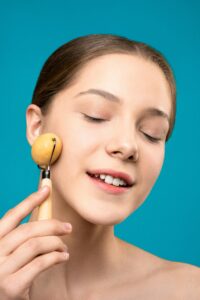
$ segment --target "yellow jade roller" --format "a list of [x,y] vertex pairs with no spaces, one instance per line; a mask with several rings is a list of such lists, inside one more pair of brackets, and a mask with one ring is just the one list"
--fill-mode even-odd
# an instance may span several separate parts
[[47,199],[39,206],[38,215],[37,219],[40,220],[44,220],[53,218],[52,217],[52,183],[50,177],[50,168],[53,163],[57,160],[61,153],[62,149],[62,144],[61,140],[58,136],[53,133],[46,133],[37,137],[32,146],[31,154],[33,159],[42,171],[41,187],[47,184],[50,188],[50,193]]

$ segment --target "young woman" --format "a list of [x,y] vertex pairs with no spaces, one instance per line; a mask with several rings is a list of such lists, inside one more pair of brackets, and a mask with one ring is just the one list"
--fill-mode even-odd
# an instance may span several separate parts
[[[136,42],[120,36],[105,34],[98,34],[77,38],[63,45],[50,56],[42,68],[33,96],[32,102],[27,109],[27,138],[30,145],[43,133],[52,132],[61,137],[63,144],[62,155],[50,170],[53,184],[53,220],[37,221],[37,207],[48,197],[49,189],[34,193],[6,214],[0,221],[0,299],[58,300],[63,299],[99,300],[166,299],[200,299],[200,273],[199,268],[188,264],[169,261],[156,256],[121,240],[114,235],[114,225],[120,223],[137,209],[146,199],[159,176],[164,160],[165,144],[171,135],[175,121],[176,105],[176,91],[173,73],[162,54],[144,43]],[[19,225],[20,221],[32,211],[29,223]],[[126,188],[115,187],[126,183]],[[64,227],[65,221],[70,226]]]

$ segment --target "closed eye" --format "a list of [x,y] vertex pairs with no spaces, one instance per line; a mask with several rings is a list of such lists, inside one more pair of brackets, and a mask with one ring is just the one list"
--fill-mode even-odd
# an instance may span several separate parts
[[82,114],[85,116],[83,117],[92,122],[94,122],[99,123],[105,121],[106,121],[106,120],[98,118],[96,118],[89,116],[85,114]]
[[143,133],[147,138],[149,140],[154,143],[157,143],[163,139],[159,138],[156,138],[149,135],[143,132]]

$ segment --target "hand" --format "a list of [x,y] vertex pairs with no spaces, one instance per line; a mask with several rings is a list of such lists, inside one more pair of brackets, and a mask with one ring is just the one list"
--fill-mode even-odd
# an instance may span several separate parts
[[43,202],[48,196],[50,191],[47,186],[44,191],[40,190],[32,194],[15,207],[7,212],[0,221],[0,300],[30,300],[29,293],[32,284],[35,278],[43,271],[56,264],[64,262],[69,258],[69,254],[67,252],[67,247],[59,236],[69,234],[72,229],[64,229],[64,223],[55,219],[30,222],[23,224],[19,224],[23,218],[30,214],[32,210]]

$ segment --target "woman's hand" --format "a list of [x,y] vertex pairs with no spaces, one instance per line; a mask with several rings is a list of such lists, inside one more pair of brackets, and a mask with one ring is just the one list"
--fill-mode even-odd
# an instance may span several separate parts
[[29,300],[29,290],[35,278],[43,271],[56,264],[66,261],[69,256],[66,245],[63,242],[58,236],[69,234],[72,229],[66,229],[61,221],[54,219],[30,222],[17,226],[32,210],[43,202],[48,196],[50,191],[48,187],[44,190],[40,190],[32,194],[15,207],[7,212],[0,221],[0,300]]

